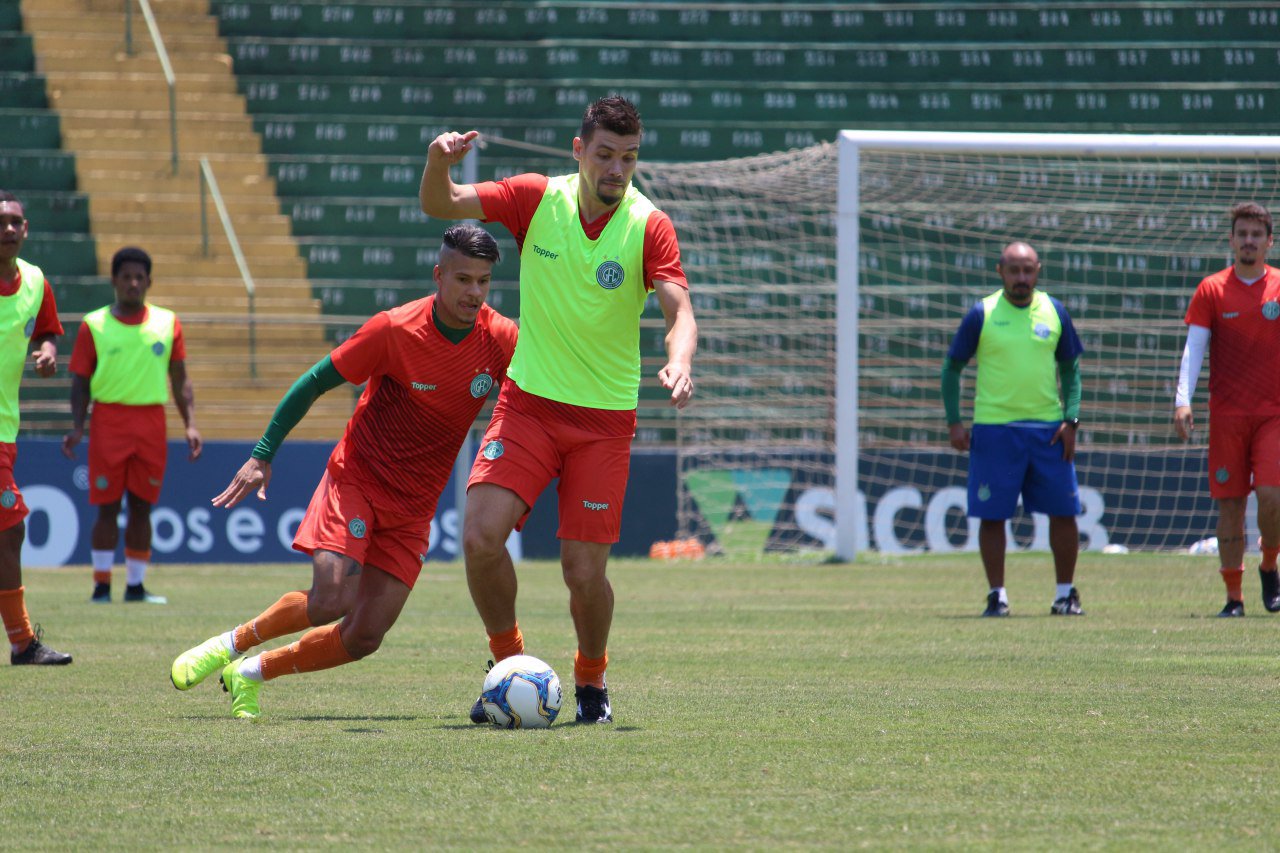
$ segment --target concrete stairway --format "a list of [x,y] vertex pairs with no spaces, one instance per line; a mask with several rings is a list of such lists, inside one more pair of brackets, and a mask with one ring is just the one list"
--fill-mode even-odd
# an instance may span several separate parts
[[[145,248],[154,259],[152,301],[179,312],[187,342],[188,368],[195,385],[198,423],[206,439],[255,439],[293,378],[329,351],[318,300],[314,300],[288,219],[281,214],[266,161],[232,73],[230,57],[205,0],[160,0],[152,5],[176,77],[178,173],[172,174],[168,88],[144,20],[136,6],[132,24],[132,56],[125,49],[125,18],[119,0],[23,0],[24,29],[34,38],[38,69],[47,76],[50,104],[60,115],[64,147],[76,155],[80,191],[88,194],[92,230],[97,240],[100,272],[108,276],[111,255],[123,245]],[[209,256],[203,255],[199,185],[199,157],[209,158],[255,281],[256,377],[250,371],[248,295],[211,201],[207,205]],[[293,436],[336,440],[353,408],[353,396],[338,389],[320,399]],[[170,435],[181,436],[179,419],[170,406]],[[111,292],[104,282],[101,302],[110,302]]]

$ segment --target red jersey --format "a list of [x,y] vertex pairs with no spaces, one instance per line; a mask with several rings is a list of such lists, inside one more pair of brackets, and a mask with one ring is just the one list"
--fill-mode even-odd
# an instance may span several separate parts
[[[82,324],[77,334],[69,366],[69,371],[88,379],[92,377],[97,365],[97,353],[91,330],[87,324]],[[170,359],[171,363],[185,361],[185,346],[180,321],[175,316],[174,327],[174,337]],[[144,305],[144,310],[134,315],[125,317],[114,317],[123,325],[139,325],[144,322],[148,315],[148,311]]]
[[1280,271],[1266,265],[1262,278],[1248,286],[1236,276],[1233,266],[1205,278],[1199,284],[1187,310],[1185,323],[1210,328],[1209,356],[1210,360],[1209,392],[1211,413],[1222,415],[1280,415]]
[[[494,182],[482,182],[474,185],[486,220],[499,222],[511,232],[520,251],[530,224],[546,190],[548,179],[545,175],[529,173]],[[655,278],[689,288],[682,268],[677,237],[671,220],[663,211],[655,210],[646,222],[643,252],[644,278],[646,289],[652,290]],[[611,210],[591,223],[581,221],[584,232],[590,240],[597,240],[615,212]]]
[[354,384],[367,383],[342,438],[329,459],[328,472],[335,481],[357,481],[371,504],[407,516],[434,504],[448,480],[458,452],[493,386],[504,379],[518,337],[516,324],[484,304],[471,331],[460,343],[451,343],[436,326],[432,312],[435,295],[375,315],[331,354],[333,365],[346,380]]

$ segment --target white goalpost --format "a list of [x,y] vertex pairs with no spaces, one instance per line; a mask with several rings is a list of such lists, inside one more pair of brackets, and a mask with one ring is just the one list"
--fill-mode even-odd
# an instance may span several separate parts
[[[1147,550],[1182,548],[1212,532],[1213,514],[1205,486],[1203,430],[1191,446],[1176,441],[1170,422],[1186,305],[1199,279],[1229,264],[1229,206],[1247,200],[1275,208],[1280,142],[1260,137],[844,131],[834,145],[713,163],[641,165],[642,186],[676,221],[700,323],[698,401],[678,420],[681,530],[729,553],[827,554],[846,561],[867,547],[890,553],[973,549],[976,533],[964,515],[965,457],[949,450],[938,387],[945,351],[965,309],[1000,286],[994,265],[1003,244],[1022,239],[1037,247],[1044,265],[1039,286],[1066,304],[1085,343],[1080,470],[1085,548],[1112,543]],[[1045,520],[1019,516],[1011,525],[1014,547],[1044,547]],[[1204,378],[1194,399],[1200,422],[1206,423]]]

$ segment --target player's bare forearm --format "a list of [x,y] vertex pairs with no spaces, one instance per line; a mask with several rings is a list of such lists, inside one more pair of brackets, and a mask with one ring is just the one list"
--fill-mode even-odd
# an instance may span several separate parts
[[655,287],[664,316],[667,330],[664,340],[667,356],[667,363],[659,372],[658,376],[662,386],[671,392],[671,405],[681,409],[687,405],[693,395],[692,362],[697,346],[697,327],[687,289],[669,282],[655,281]]
[[430,144],[420,185],[419,198],[422,211],[430,216],[443,219],[483,219],[483,211],[475,190],[471,185],[459,185],[453,182],[449,168],[463,160],[472,147],[472,143],[479,135],[477,131],[470,131],[462,134],[450,131],[440,135]]
[[72,429],[63,437],[62,448],[64,455],[68,458],[75,458],[75,449],[83,438],[86,418],[90,401],[90,390],[89,379],[79,374],[73,373],[70,394],[70,406],[72,418]]

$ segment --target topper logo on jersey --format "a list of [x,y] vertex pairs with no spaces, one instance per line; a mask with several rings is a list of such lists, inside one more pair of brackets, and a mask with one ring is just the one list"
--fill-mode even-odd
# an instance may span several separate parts
[[482,373],[474,377],[470,385],[470,392],[473,398],[481,398],[488,394],[493,385],[493,380],[491,376],[486,373]]
[[554,260],[558,259],[559,255],[558,253],[547,250],[533,243],[533,248],[536,255],[550,260]]
[[437,384],[432,384],[416,382],[411,382],[412,389],[416,391],[433,391],[437,390]]
[[625,280],[625,272],[621,264],[616,261],[608,260],[599,265],[596,271],[596,280],[601,287],[607,290],[617,289]]

